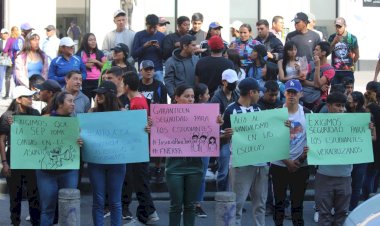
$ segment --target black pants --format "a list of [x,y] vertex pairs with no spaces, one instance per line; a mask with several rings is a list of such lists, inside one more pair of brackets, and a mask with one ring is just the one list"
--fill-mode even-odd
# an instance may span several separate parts
[[95,93],[93,92],[92,91],[98,87],[98,80],[84,80],[82,84],[82,91],[90,100],[91,102],[91,99],[95,97]]
[[10,199],[10,203],[11,221],[13,225],[20,225],[20,221],[21,207],[23,186],[24,182],[26,187],[29,206],[29,212],[31,219],[32,225],[39,225],[40,219],[40,213],[39,200],[37,186],[35,170],[11,170],[11,177],[6,177],[9,193]]
[[152,200],[149,182],[149,163],[131,163],[126,165],[126,174],[123,186],[122,195],[122,205],[123,209],[128,208],[128,207],[132,201],[132,192],[135,191],[137,199],[139,203],[136,214],[138,219],[143,223],[147,223],[149,215],[156,211],[155,207]]
[[308,167],[303,167],[299,168],[296,172],[290,173],[287,168],[282,166],[272,165],[270,168],[270,172],[272,176],[273,188],[275,203],[275,210],[273,216],[274,222],[276,226],[283,226],[285,205],[286,193],[288,186],[290,190],[291,208],[292,221],[294,226],[304,226],[303,213],[303,205],[304,197],[308,181],[309,176],[309,172]]

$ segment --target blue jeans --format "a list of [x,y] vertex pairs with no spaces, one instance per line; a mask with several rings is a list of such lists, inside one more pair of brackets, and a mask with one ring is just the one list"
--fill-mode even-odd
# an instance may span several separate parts
[[121,201],[122,187],[124,179],[126,172],[126,164],[102,164],[88,163],[88,170],[90,181],[92,186],[93,194],[93,204],[92,211],[93,221],[95,226],[104,226],[104,209],[106,192],[108,195],[109,204],[111,215],[111,226],[118,226],[122,225],[122,212]]
[[164,82],[163,70],[162,72],[162,70],[160,71],[155,71],[154,75],[154,79],[158,80],[159,81]]
[[352,182],[351,186],[352,188],[352,192],[351,197],[349,210],[351,211],[356,208],[360,199],[361,191],[363,184],[366,172],[367,164],[365,163],[361,163],[363,164],[354,164],[353,167],[352,174],[351,172]]
[[227,191],[228,189],[228,174],[229,170],[230,152],[230,143],[228,143],[221,146],[220,155],[218,159],[218,173],[216,181],[217,183],[217,191]]
[[197,200],[199,203],[203,201],[204,197],[205,190],[206,186],[206,181],[205,179],[208,168],[209,163],[210,159],[210,157],[203,157],[201,158],[203,165],[203,171],[201,185]]
[[354,73],[351,71],[336,71],[334,76],[331,82],[331,85],[342,84],[344,79],[348,77],[352,78],[354,82]]
[[4,81],[5,83],[6,66],[4,66],[0,65],[0,95],[1,95],[3,84]]
[[380,177],[379,171],[373,163],[371,164],[372,163],[368,164],[362,189],[363,197],[365,200],[369,198],[369,194],[373,193],[377,193],[376,192],[378,188],[378,182],[377,178]]
[[49,226],[53,225],[55,210],[57,205],[58,197],[58,193],[59,189],[66,188],[77,188],[78,184],[78,177],[79,175],[78,170],[68,170],[64,172],[60,172],[52,173],[42,170],[36,170],[37,182],[38,189],[40,197],[41,217],[40,222],[41,220],[41,226]]

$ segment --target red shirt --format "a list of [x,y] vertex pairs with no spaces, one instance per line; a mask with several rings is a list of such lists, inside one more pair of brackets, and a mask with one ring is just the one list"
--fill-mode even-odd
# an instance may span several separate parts
[[149,108],[148,103],[146,99],[142,94],[140,97],[135,97],[130,99],[130,110],[137,110],[146,109],[148,113],[149,112]]

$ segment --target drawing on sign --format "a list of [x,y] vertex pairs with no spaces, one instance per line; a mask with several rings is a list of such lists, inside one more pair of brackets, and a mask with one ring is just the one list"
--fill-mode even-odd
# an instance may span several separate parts
[[74,150],[73,146],[70,145],[66,150],[62,150],[62,147],[58,147],[54,148],[49,151],[45,151],[45,155],[43,157],[41,161],[41,169],[51,169],[51,170],[60,168],[61,167],[66,163],[64,162],[70,161],[70,162],[74,161]]

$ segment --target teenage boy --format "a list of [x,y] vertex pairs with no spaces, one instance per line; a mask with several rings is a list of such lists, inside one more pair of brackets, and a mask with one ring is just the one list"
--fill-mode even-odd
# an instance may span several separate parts
[[[49,104],[55,94],[56,93],[61,91],[61,87],[59,83],[58,82],[54,80],[49,79],[40,84],[35,85],[36,88],[40,90],[39,94],[40,100],[46,103],[47,104]],[[41,115],[44,115],[49,113],[46,105],[41,111]]]
[[116,85],[117,89],[117,95],[122,103],[124,102],[123,99],[127,98],[124,96],[125,90],[124,92],[123,73],[122,68],[121,68],[117,66],[114,66],[105,71],[105,80],[113,82]]
[[306,122],[305,113],[310,113],[310,111],[299,104],[299,100],[302,95],[302,84],[297,80],[289,80],[285,85],[285,96],[286,100],[284,105],[288,110],[290,126],[290,155],[288,159],[277,161],[271,163],[270,171],[272,178],[275,203],[275,208],[273,218],[276,226],[282,226],[284,219],[285,201],[287,188],[289,187],[290,191],[291,209],[291,213],[293,225],[304,225],[303,214],[303,201],[309,175],[308,167],[306,161]]
[[[236,226],[240,226],[241,224],[243,206],[249,194],[252,202],[253,225],[261,226],[265,225],[265,209],[268,187],[268,174],[269,168],[266,162],[254,165],[239,167],[234,167],[231,169],[232,185],[232,189],[236,194]],[[249,78],[245,78],[239,83],[240,97],[236,102],[228,106],[223,116],[224,122],[222,127],[225,131],[224,135],[229,138],[232,136],[230,116],[233,114],[261,111],[257,103],[259,99],[259,84],[255,79]]]
[[[123,211],[122,213],[123,219],[131,219],[131,214],[129,210],[129,205],[131,202],[132,189],[134,190],[139,203],[136,213],[138,221],[144,224],[151,224],[159,220],[159,218],[151,196],[149,181],[149,162],[145,162],[141,163],[126,163],[127,171],[126,177],[124,181],[122,199]],[[149,112],[148,102],[144,96],[138,91],[139,81],[137,73],[133,72],[127,72],[123,77],[125,95],[129,98],[129,110],[136,110],[145,109]]]
[[192,27],[189,32],[189,34],[195,36],[197,45],[200,45],[201,42],[205,40],[207,33],[201,29],[203,22],[204,18],[202,14],[198,12],[193,14],[191,20]]
[[[221,115],[225,112],[226,108],[232,103],[236,102],[239,98],[239,94],[236,88],[237,84],[238,78],[236,71],[231,69],[226,69],[228,70],[223,71],[222,76],[222,81],[221,79],[222,85],[215,92],[213,96],[210,101],[212,103],[219,103],[220,110],[219,111]],[[218,167],[217,172],[218,172],[216,180],[217,187],[217,191],[227,191],[229,186],[228,185],[229,166],[230,158],[230,146],[229,139],[221,139],[220,155],[218,158]]]

